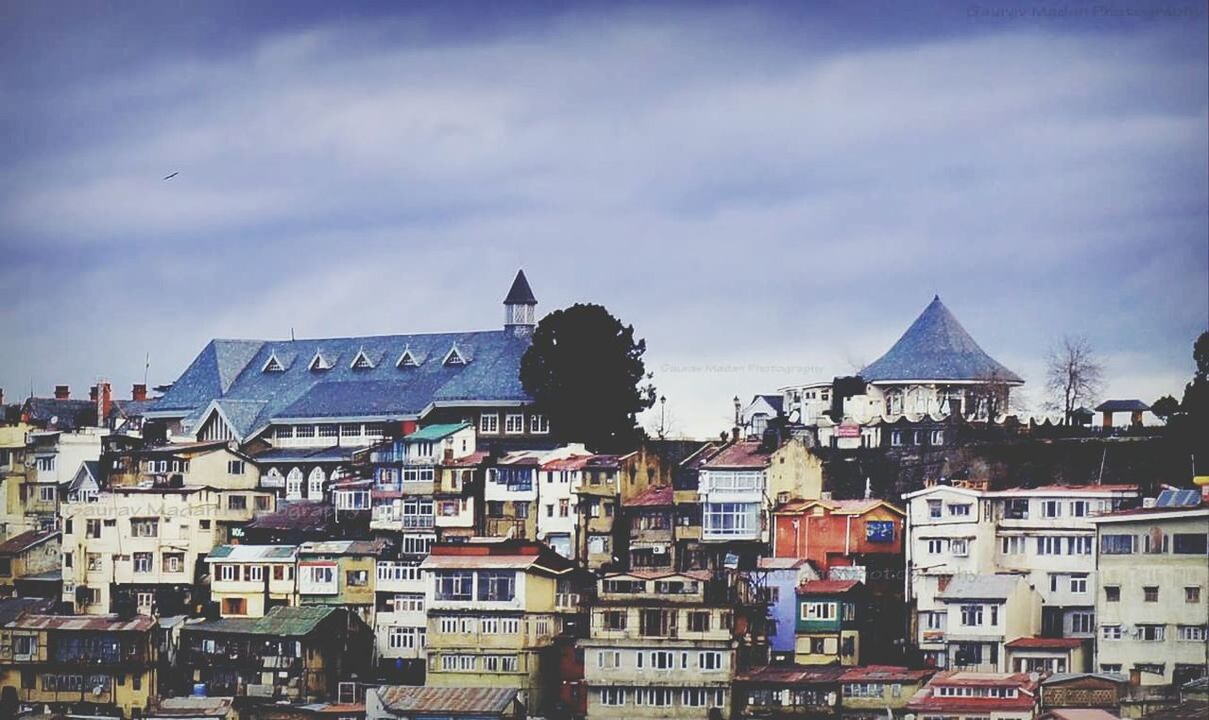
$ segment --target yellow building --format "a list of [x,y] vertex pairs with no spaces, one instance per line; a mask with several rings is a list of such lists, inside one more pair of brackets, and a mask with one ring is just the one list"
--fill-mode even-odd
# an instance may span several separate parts
[[0,627],[0,686],[6,694],[13,687],[21,704],[48,704],[54,712],[88,715],[120,714],[125,719],[144,712],[156,687],[157,648],[152,638],[157,622],[153,618],[138,616],[131,619],[29,614],[23,614]]
[[17,594],[16,582],[24,580],[46,582],[40,578],[57,576],[60,566],[60,533],[52,531],[29,530],[0,543],[0,597],[7,597]]
[[521,700],[532,714],[541,714],[554,702],[558,665],[552,643],[561,630],[556,604],[557,579],[572,573],[573,563],[539,542],[512,540],[477,540],[463,543],[436,545],[421,566],[427,577],[426,604],[428,610],[427,685],[449,687],[504,687],[521,689]]
[[205,560],[210,569],[211,587],[211,600],[218,605],[221,617],[261,617],[274,607],[296,605],[295,565],[297,558],[297,547],[286,545],[224,545],[214,547]]
[[850,669],[840,676],[842,695],[842,720],[884,720],[887,716],[886,711],[890,710],[896,719],[905,717],[907,703],[926,683],[936,671],[931,669],[912,669],[896,666],[869,665]]
[[26,433],[33,429],[29,424],[19,423],[0,425],[0,499],[4,504],[0,511],[0,538],[6,538],[34,528],[26,526],[23,501],[26,493],[27,472],[25,462]]
[[383,541],[346,540],[340,541],[306,542],[297,548],[297,593],[299,605],[327,605],[344,607],[355,613],[372,627],[376,599],[374,586],[378,558],[384,553],[385,545]]
[[61,509],[63,536],[63,601],[74,606],[76,613],[103,614],[121,609],[148,614],[182,614],[198,612],[200,597],[195,593],[206,572],[202,559],[216,546],[230,541],[232,531],[251,520],[257,512],[273,511],[274,496],[258,487],[259,475],[253,466],[222,443],[199,443],[131,451],[117,456],[107,490],[96,493],[71,493]]

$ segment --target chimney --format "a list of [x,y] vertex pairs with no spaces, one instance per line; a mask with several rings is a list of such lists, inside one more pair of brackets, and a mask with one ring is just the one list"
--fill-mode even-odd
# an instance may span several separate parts
[[110,382],[103,381],[98,384],[98,397],[96,401],[98,409],[98,418],[97,427],[105,427],[106,421],[108,417],[112,400]]
[[134,401],[145,401],[147,398],[147,384],[134,384],[132,387],[131,399]]
[[4,404],[4,393],[3,388],[0,388],[0,406],[1,408]]
[[62,400],[67,400],[70,396],[70,390],[68,385],[55,385],[55,399]]
[[94,385],[90,387],[89,396],[90,401],[94,403],[98,402],[98,386]]

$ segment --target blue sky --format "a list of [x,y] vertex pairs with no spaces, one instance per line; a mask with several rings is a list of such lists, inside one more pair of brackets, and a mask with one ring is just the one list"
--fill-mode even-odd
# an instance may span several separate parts
[[500,302],[517,267],[524,266],[544,311],[579,301],[601,302],[647,338],[649,363],[679,430],[710,435],[728,424],[731,398],[848,372],[882,354],[937,292],[985,349],[1026,379],[1026,401],[1041,404],[1045,349],[1061,334],[1086,334],[1107,364],[1106,398],[1178,395],[1192,371],[1191,342],[1209,323],[1209,80],[1204,3],[940,3],[931,5],[551,3],[3,3],[0,7],[0,285],[0,384],[9,399],[69,382],[79,396],[101,376],[125,394],[151,354],[150,382],[171,382],[211,337],[298,337],[487,328],[503,322]]

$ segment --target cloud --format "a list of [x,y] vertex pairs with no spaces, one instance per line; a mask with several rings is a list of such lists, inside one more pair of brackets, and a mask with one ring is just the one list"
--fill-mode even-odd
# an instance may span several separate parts
[[[8,146],[0,176],[0,238],[22,261],[0,270],[0,282],[19,299],[0,319],[24,341],[0,349],[0,382],[53,384],[61,377],[132,376],[130,347],[151,350],[167,382],[211,336],[322,335],[493,327],[500,321],[499,301],[516,267],[525,266],[545,310],[581,300],[602,302],[647,337],[650,363],[685,429],[712,435],[732,398],[843,372],[882,353],[937,291],[987,350],[1013,368],[1035,364],[1053,335],[1084,331],[1105,348],[1150,359],[1146,387],[1184,382],[1190,340],[1206,325],[1204,244],[1208,115],[1203,57],[1171,46],[1182,26],[1155,22],[1142,32],[1075,32],[1057,24],[973,25],[965,32],[836,44],[824,39],[825,23],[779,28],[777,13],[728,9],[711,12],[627,9],[573,12],[472,35],[448,34],[412,17],[355,19],[255,34],[233,48],[167,55],[36,91],[21,127],[47,126],[35,153]],[[752,369],[710,373],[658,372],[658,368],[702,364]],[[75,353],[81,335],[95,340],[87,354]],[[19,104],[29,87],[6,92]]]

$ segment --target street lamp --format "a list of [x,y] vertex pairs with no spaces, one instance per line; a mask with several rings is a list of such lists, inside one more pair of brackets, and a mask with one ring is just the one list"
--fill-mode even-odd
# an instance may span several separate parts
[[661,410],[661,419],[659,429],[659,439],[662,440],[665,438],[666,429],[665,420],[665,413],[666,397],[661,395],[659,399]]

